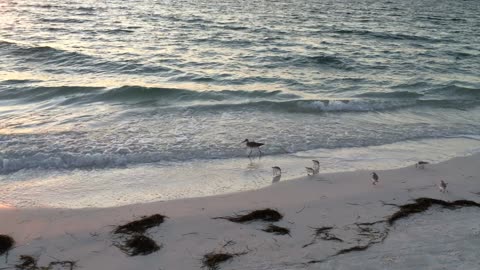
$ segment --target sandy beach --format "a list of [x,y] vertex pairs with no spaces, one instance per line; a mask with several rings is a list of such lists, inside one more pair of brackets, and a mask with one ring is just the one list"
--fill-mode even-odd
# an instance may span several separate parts
[[[314,269],[351,270],[480,270],[480,61],[479,0],[451,1],[363,1],[341,0],[210,1],[26,0],[22,1],[0,1],[0,261],[0,270],[287,270]],[[428,162],[424,169],[414,165],[420,161]]]
[[[77,269],[201,269],[203,256],[211,252],[238,254],[231,259],[218,265],[220,269],[349,269],[356,265],[355,269],[406,269],[405,261],[416,261],[412,269],[448,269],[449,262],[454,264],[456,269],[473,269],[480,262],[478,258],[480,209],[476,207],[460,207],[453,210],[444,210],[435,205],[425,212],[404,218],[393,224],[388,224],[387,219],[398,210],[400,206],[422,197],[451,201],[462,200],[480,201],[480,172],[478,168],[480,154],[455,158],[445,162],[429,165],[424,169],[417,169],[413,166],[392,170],[377,171],[380,178],[379,184],[371,185],[370,171],[359,171],[318,175],[277,183],[262,189],[218,196],[131,205],[113,208],[61,209],[20,209],[0,207],[0,234],[9,235],[15,239],[15,247],[0,259],[0,269],[14,269],[21,255],[29,255],[36,259],[39,266],[46,266],[53,261],[74,261]],[[154,214],[160,214],[167,217],[163,223],[148,230],[144,233],[157,243],[160,249],[148,255],[128,256],[116,246],[122,238],[112,232],[118,226]],[[243,223],[237,223],[214,217],[226,217],[268,208],[276,210],[284,216],[275,225],[289,229],[289,234],[277,235],[263,231],[271,222],[257,221]],[[454,251],[451,245],[437,244],[436,254],[424,249],[436,239],[443,239],[447,242],[463,243]],[[412,259],[416,252],[404,254],[406,249],[418,246],[420,240],[424,248],[421,260]],[[369,248],[337,255],[339,251],[370,244]],[[370,234],[359,233],[359,223],[381,222],[365,227]],[[441,179],[448,182],[447,193],[441,193],[437,187]],[[447,256],[442,264],[438,262],[439,255],[449,254],[457,259],[453,261]],[[419,229],[419,235],[429,239],[422,239],[409,234],[406,230],[413,231]],[[315,235],[315,228],[331,227],[322,233]],[[402,249],[396,249],[399,242],[403,243]],[[455,226],[465,226],[458,231]]]

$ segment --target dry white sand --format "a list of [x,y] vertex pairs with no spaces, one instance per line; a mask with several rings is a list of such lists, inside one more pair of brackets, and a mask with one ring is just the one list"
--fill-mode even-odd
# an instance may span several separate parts
[[[221,265],[221,269],[352,269],[348,266],[341,266],[331,263],[340,257],[335,257],[324,263],[306,265],[305,262],[324,259],[342,249],[366,243],[367,239],[361,239],[352,223],[382,220],[396,211],[396,207],[382,203],[404,204],[417,197],[428,197],[451,201],[461,199],[480,201],[480,196],[474,193],[480,192],[480,154],[467,157],[460,157],[438,164],[428,165],[424,171],[412,166],[400,169],[379,171],[380,183],[374,187],[370,180],[370,171],[360,171],[317,175],[296,180],[276,183],[269,187],[258,190],[218,196],[123,206],[115,208],[91,209],[19,209],[0,207],[0,234],[8,234],[16,240],[16,247],[0,258],[0,269],[13,269],[20,255],[30,255],[37,258],[41,267],[55,260],[76,260],[79,268],[96,270],[145,269],[181,270],[200,269],[203,255],[211,251],[224,252],[248,252]],[[163,224],[146,232],[150,237],[163,246],[159,251],[146,256],[128,257],[113,245],[112,229],[116,226],[157,212],[169,217]],[[269,223],[261,222],[239,224],[211,217],[228,216],[247,210],[254,210],[273,207],[285,216],[274,224],[291,229],[290,235],[278,236],[261,231]],[[334,226],[332,233],[345,242],[328,241],[319,239],[307,247],[303,247],[314,239],[312,227]],[[357,261],[367,260],[367,250],[343,255],[346,261],[354,255]],[[437,185],[442,178],[448,183],[448,193],[440,193]],[[366,266],[354,269],[405,269],[398,265],[394,267],[378,267]],[[464,211],[465,216],[476,214],[475,219],[480,218],[479,210]],[[464,237],[469,238],[477,232],[466,230]],[[464,266],[456,269],[469,269],[471,258]],[[389,229],[392,238],[397,225]],[[381,250],[382,243],[372,247]],[[447,237],[441,234],[435,237]],[[424,269],[442,269],[433,267]],[[478,256],[470,256],[475,260]]]

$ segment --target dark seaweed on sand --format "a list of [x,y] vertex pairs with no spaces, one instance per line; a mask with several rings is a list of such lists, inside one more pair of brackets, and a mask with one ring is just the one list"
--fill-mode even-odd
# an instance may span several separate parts
[[118,248],[130,256],[147,255],[152,253],[158,251],[161,247],[157,245],[155,241],[148,237],[144,235],[133,235],[126,240],[122,245],[117,245]]
[[15,242],[13,238],[7,235],[0,235],[0,256],[7,252],[8,251],[13,247]]
[[323,240],[332,241],[343,242],[343,240],[330,233],[330,229],[331,231],[332,227],[322,227],[324,228],[319,228],[315,229],[315,235],[321,239]]
[[[335,256],[357,251],[363,251],[376,244],[381,243],[385,240],[391,230],[387,226],[384,232],[379,232],[374,230],[369,227],[380,223],[385,223],[391,227],[397,220],[408,217],[411,215],[424,212],[434,205],[449,209],[456,209],[464,207],[480,207],[480,203],[474,201],[466,200],[446,201],[430,198],[418,198],[412,203],[402,205],[386,204],[396,206],[400,209],[384,220],[380,220],[373,222],[355,223],[363,234],[369,236],[370,240],[367,244],[354,246],[339,250],[335,254],[321,260],[313,260],[306,263],[307,264],[312,264],[321,263]],[[318,234],[319,231],[325,232],[332,228],[330,227],[324,227],[316,230]],[[303,247],[310,245],[309,244]]]
[[343,242],[344,241],[333,234],[329,232],[335,227],[327,226],[323,226],[325,227],[314,228],[315,231],[313,240],[309,243],[302,246],[304,248],[309,246],[315,244],[317,239],[319,238],[323,240],[341,242]]
[[270,233],[272,233],[276,235],[290,235],[290,230],[287,228],[282,227],[274,225],[275,224],[269,224],[263,231]]
[[220,264],[229,260],[230,260],[235,257],[238,256],[246,254],[246,252],[240,253],[217,253],[211,252],[206,254],[205,254],[202,261],[203,265],[202,268],[206,268],[210,270],[215,270],[219,269],[219,264]]
[[473,201],[465,200],[459,200],[450,202],[437,199],[427,198],[417,198],[414,203],[407,204],[398,206],[400,209],[387,219],[389,225],[393,225],[396,220],[407,217],[413,214],[423,212],[427,210],[434,205],[438,205],[442,207],[450,209],[454,209],[462,207],[480,207],[480,204]]
[[281,220],[284,216],[277,211],[272,209],[267,208],[267,209],[260,210],[256,210],[244,215],[237,215],[229,217],[219,217],[215,219],[225,219],[231,221],[231,222],[242,223],[254,221],[260,221],[275,222]]
[[26,255],[21,255],[20,258],[21,263],[16,265],[15,264],[15,269],[20,270],[49,270],[58,269],[58,268],[54,266],[68,267],[69,270],[73,270],[76,266],[76,262],[72,261],[56,261],[50,262],[48,266],[44,267],[40,266],[40,268],[37,264],[37,261],[32,256]]
[[27,255],[21,255],[20,258],[21,263],[16,265],[15,268],[21,270],[29,270],[38,269],[36,260],[31,256]]
[[143,217],[139,220],[133,221],[128,223],[124,225],[118,226],[114,231],[115,234],[142,234],[146,232],[146,230],[159,225],[163,223],[166,217],[162,215],[158,214]]
[[118,248],[129,256],[146,255],[150,254],[157,251],[161,248],[155,241],[148,237],[144,235],[147,230],[154,227],[158,226],[163,223],[166,217],[159,214],[149,216],[145,216],[138,220],[133,221],[123,225],[117,227],[113,232],[115,234],[125,235],[129,237],[126,238],[122,237],[122,243],[117,243],[115,244]]

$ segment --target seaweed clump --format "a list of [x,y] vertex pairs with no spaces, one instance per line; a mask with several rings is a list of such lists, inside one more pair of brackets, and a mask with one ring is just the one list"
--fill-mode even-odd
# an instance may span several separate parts
[[[366,236],[369,240],[366,244],[354,246],[339,250],[338,252],[321,260],[313,260],[306,263],[309,264],[321,263],[335,256],[357,251],[363,251],[376,244],[381,243],[386,239],[390,231],[388,226],[393,226],[397,220],[408,217],[414,214],[425,212],[431,207],[435,205],[452,210],[464,207],[480,207],[480,203],[474,201],[466,200],[447,201],[436,199],[423,197],[415,199],[413,203],[403,204],[405,205],[388,204],[384,203],[384,205],[390,205],[398,207],[400,209],[384,220],[380,220],[372,222],[358,223],[354,223],[360,232],[359,235]],[[385,222],[387,225],[382,232],[371,227],[376,224],[380,224]],[[333,227],[324,227],[316,230],[317,234],[327,232]],[[305,247],[315,242],[313,240],[312,243],[305,245]]]
[[326,227],[315,228],[314,239],[309,243],[304,245],[303,248],[307,247],[316,243],[316,240],[319,238],[323,240],[329,241],[344,242],[343,240],[337,237],[333,234],[330,231],[335,227],[328,226],[324,226]]
[[146,230],[147,230],[153,227],[158,226],[163,223],[166,217],[162,215],[158,214],[154,214],[156,215],[146,216],[143,217],[139,220],[133,221],[123,225],[117,227],[114,232],[116,234],[142,234],[146,232]]
[[287,228],[282,227],[274,225],[275,224],[270,224],[264,229],[262,230],[269,233],[272,233],[276,235],[290,235],[290,230]]
[[0,235],[0,256],[7,252],[13,247],[15,242],[13,238],[7,235]]
[[398,206],[400,209],[392,215],[387,220],[389,225],[393,225],[397,220],[410,216],[410,215],[423,212],[429,209],[431,206],[436,205],[449,209],[454,209],[462,207],[480,207],[480,204],[476,202],[467,200],[459,200],[450,202],[437,199],[427,198],[417,198],[414,203],[407,204]]
[[244,215],[237,215],[229,217],[219,217],[216,219],[224,219],[237,223],[245,223],[247,222],[258,221],[275,222],[281,220],[284,216],[277,211],[269,208],[266,209],[260,210],[256,210]]
[[31,256],[27,255],[21,255],[20,258],[21,263],[16,265],[15,268],[21,270],[31,270],[38,269],[36,260]]
[[206,254],[205,254],[202,261],[203,265],[202,268],[207,268],[210,270],[215,270],[219,269],[219,264],[230,260],[237,256],[243,255],[247,253],[246,252],[240,253],[217,253],[211,252]]
[[332,241],[343,242],[343,240],[330,233],[330,230],[334,228],[332,227],[323,227],[315,229],[315,235],[321,239],[323,240]]
[[15,269],[20,270],[50,270],[54,269],[54,267],[59,265],[60,266],[67,269],[72,270],[76,267],[76,262],[72,261],[56,261],[50,262],[48,266],[44,267],[40,266],[40,268],[37,264],[37,260],[32,257],[33,256],[25,255],[21,255],[20,258],[21,263],[16,265],[15,264]]
[[151,228],[158,226],[164,222],[166,217],[159,214],[149,216],[145,216],[138,220],[133,221],[123,225],[118,226],[113,232],[115,234],[125,235],[129,237],[120,239],[124,242],[122,243],[114,243],[119,249],[125,253],[130,256],[144,255],[148,255],[159,250],[163,246],[158,244],[149,237],[145,235],[146,231]]
[[121,245],[117,245],[121,250],[130,256],[144,255],[148,255],[159,250],[161,248],[155,241],[148,237],[144,235],[134,235],[129,238]]

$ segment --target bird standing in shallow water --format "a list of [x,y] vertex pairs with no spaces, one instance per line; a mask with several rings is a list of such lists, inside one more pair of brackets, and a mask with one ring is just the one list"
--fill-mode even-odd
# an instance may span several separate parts
[[252,141],[248,141],[250,140],[246,139],[241,143],[246,143],[247,148],[251,149],[250,150],[248,157],[250,157],[252,153],[253,149],[257,149],[259,153],[259,156],[263,155],[262,154],[260,147],[264,145],[264,143],[259,143]]
[[372,184],[375,185],[379,182],[379,176],[374,172],[372,172]]
[[441,179],[439,186],[440,192],[444,193],[447,192],[446,187],[447,189],[447,184],[449,183],[447,183],[442,180]]
[[317,160],[312,160],[313,164],[313,167],[306,167],[308,177],[309,176],[311,176],[319,173],[320,165],[319,166],[319,161]]

